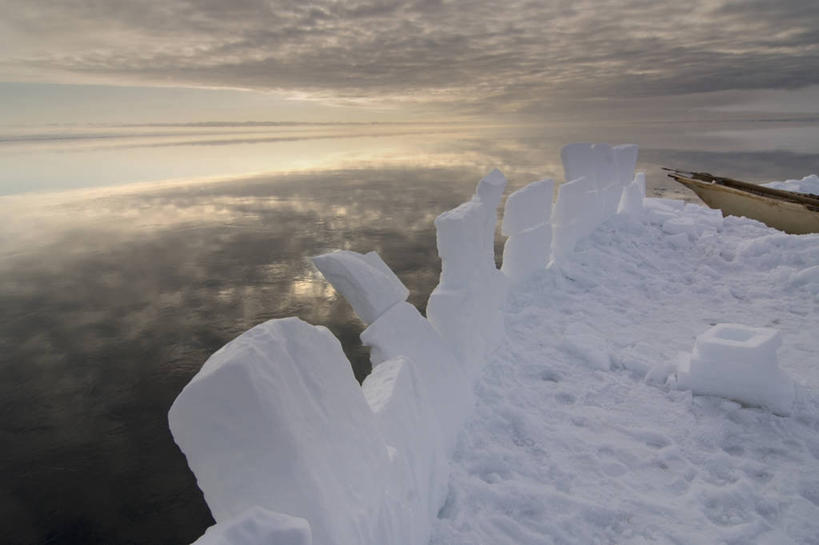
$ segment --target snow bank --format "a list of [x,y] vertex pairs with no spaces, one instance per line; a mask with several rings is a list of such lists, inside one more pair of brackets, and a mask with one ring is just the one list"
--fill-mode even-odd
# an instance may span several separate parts
[[781,336],[777,330],[770,328],[755,328],[739,324],[723,323],[715,326],[697,337],[692,354],[682,356],[677,369],[677,387],[692,390],[695,394],[714,395],[752,405],[765,407],[780,415],[790,415],[795,393],[793,381],[778,368],[776,351],[781,344]]

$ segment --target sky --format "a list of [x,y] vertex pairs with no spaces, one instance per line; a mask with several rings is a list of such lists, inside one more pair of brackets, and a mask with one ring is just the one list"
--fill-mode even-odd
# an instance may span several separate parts
[[729,112],[745,110],[796,113],[819,113],[819,3],[814,0],[636,0],[508,1],[460,0],[327,0],[318,2],[261,0],[0,0],[0,124],[95,122],[124,123],[197,120],[404,121],[456,118],[539,120],[586,115],[684,115],[692,110]]

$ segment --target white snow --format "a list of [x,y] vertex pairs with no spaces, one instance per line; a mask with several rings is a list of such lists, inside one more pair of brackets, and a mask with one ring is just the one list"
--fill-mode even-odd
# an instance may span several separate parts
[[[645,216],[617,215],[578,243],[565,266],[542,271],[510,291],[505,310],[507,339],[489,363],[476,386],[476,405],[454,453],[448,499],[436,522],[431,543],[435,545],[490,543],[497,545],[598,543],[625,544],[817,544],[819,537],[819,235],[788,235],[743,218],[716,218],[708,208],[679,201],[645,199]],[[696,337],[717,323],[778,330],[783,342],[776,353],[781,370],[796,382],[791,416],[781,417],[768,409],[673,388],[678,353],[692,351]],[[727,377],[731,384],[746,380],[747,368]],[[665,233],[670,225],[688,225],[673,236]],[[684,236],[684,245],[669,239]]]
[[772,188],[810,194],[819,195],[819,176],[813,174],[803,178],[800,180],[791,180],[771,182],[762,185]]
[[204,535],[197,540],[193,545],[256,545],[260,544],[293,545],[311,545],[312,539],[309,523],[304,519],[273,512],[258,506],[254,506],[234,517],[209,528]]
[[[218,523],[201,538],[201,544],[310,543],[303,518],[315,544],[400,545],[634,543],[764,543],[817,545],[819,530],[819,235],[787,235],[745,218],[721,217],[718,211],[680,201],[644,198],[644,178],[633,174],[635,146],[571,145],[562,153],[568,182],[561,185],[552,215],[518,203],[507,204],[509,259],[523,263],[522,253],[543,251],[536,239],[554,229],[551,266],[533,266],[522,275],[498,272],[492,258],[492,239],[505,178],[496,171],[482,180],[473,199],[436,219],[442,277],[427,306],[428,321],[397,290],[386,265],[358,255],[331,260],[329,276],[369,325],[361,338],[370,347],[374,370],[359,389],[336,340],[325,330],[290,318],[260,324],[213,355],[175,402],[170,415],[172,433],[186,455]],[[372,287],[361,280],[375,271],[391,280]]]

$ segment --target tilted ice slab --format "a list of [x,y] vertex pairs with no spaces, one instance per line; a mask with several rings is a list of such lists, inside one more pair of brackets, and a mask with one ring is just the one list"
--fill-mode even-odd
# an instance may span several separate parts
[[766,407],[779,415],[790,415],[795,393],[794,386],[790,378],[778,368],[776,352],[781,343],[781,336],[777,330],[769,328],[756,328],[738,324],[725,323],[716,325],[697,337],[693,353],[682,357],[678,365],[676,386],[682,389],[691,389],[695,394],[716,395],[751,405]]
[[247,331],[212,355],[175,401],[168,414],[172,436],[185,454],[215,520],[220,524],[255,506],[309,520],[314,542],[353,545],[374,542],[372,537],[382,531],[387,519],[384,483],[388,481],[390,459],[373,411],[369,407],[337,339],[325,327],[313,326],[295,318],[266,321]]
[[501,231],[503,235],[512,236],[544,223],[550,222],[554,188],[554,181],[550,179],[533,182],[509,195],[506,200],[504,207],[504,213]]
[[409,294],[408,290],[393,272],[374,251],[364,254],[348,251],[337,251],[314,257],[313,262],[325,277],[344,297],[351,305],[356,314],[367,324],[374,322],[377,318],[396,303],[406,300]]

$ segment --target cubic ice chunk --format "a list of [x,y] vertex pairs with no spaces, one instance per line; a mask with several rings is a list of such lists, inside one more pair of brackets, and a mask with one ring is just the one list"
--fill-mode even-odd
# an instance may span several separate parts
[[341,250],[314,257],[313,262],[327,280],[351,305],[354,311],[365,324],[370,324],[393,305],[407,299],[409,291],[375,251],[364,254]]
[[545,179],[540,181],[533,182],[509,195],[506,200],[502,225],[502,234],[508,236],[515,235],[525,230],[550,221],[554,188],[554,181],[550,179]]
[[367,376],[362,385],[365,397],[373,410],[385,440],[395,451],[393,458],[395,474],[392,503],[400,509],[403,516],[395,518],[403,523],[397,533],[408,543],[425,543],[429,541],[430,522],[434,519],[445,500],[447,492],[448,472],[447,460],[443,445],[431,431],[437,427],[436,418],[416,376],[416,363],[405,357],[396,357],[381,363]]
[[500,309],[506,294],[507,279],[495,266],[494,245],[498,206],[507,180],[496,170],[479,182],[475,195],[472,200],[440,215],[435,220],[439,255],[442,261],[441,281],[429,298],[426,311],[429,322],[451,348],[458,360],[464,364],[464,370],[469,373],[484,362],[486,355],[498,345],[503,334],[503,321]]
[[645,197],[645,174],[639,171],[634,177],[633,181],[623,188],[617,212],[620,214],[635,215],[642,213],[643,209],[643,204]]
[[507,180],[499,170],[495,169],[479,182],[473,201],[478,201],[485,205],[482,231],[480,231],[481,257],[485,267],[495,269],[495,257],[494,246],[497,223],[497,209],[500,204]]
[[599,188],[603,188],[617,183],[615,169],[615,160],[613,148],[609,144],[601,143],[592,144],[591,151],[591,159],[593,166],[594,178]]
[[428,430],[445,448],[446,452],[451,452],[463,421],[471,406],[471,377],[466,371],[447,343],[413,305],[403,302],[394,306],[361,333],[361,339],[364,344],[371,347],[371,359],[374,368],[387,360],[403,356],[412,361],[419,389],[433,412],[436,424]]
[[193,545],[254,545],[265,544],[288,545],[312,545],[312,538],[309,523],[304,519],[270,511],[259,506],[254,506],[234,517],[210,527]]
[[738,324],[724,323],[715,325],[697,337],[694,349],[694,355],[698,360],[741,361],[744,365],[754,367],[775,367],[777,360],[776,353],[781,344],[781,336],[778,330],[771,328],[756,328]]
[[500,203],[507,181],[504,175],[497,169],[493,169],[490,173],[485,176],[479,183],[477,187],[475,196],[477,200],[486,204],[491,208],[496,208]]
[[714,395],[752,405],[765,407],[778,414],[790,415],[795,395],[794,382],[778,368],[776,352],[782,341],[778,330],[767,328],[756,328],[738,324],[719,324],[697,337],[692,354],[681,357],[677,370],[677,387],[692,390],[694,394]]
[[537,226],[527,229],[508,238],[504,246],[502,271],[513,283],[518,283],[524,280],[537,270],[545,268],[548,262],[551,248],[552,228],[550,223],[543,223]]
[[[609,185],[617,183],[615,151],[609,144],[601,143],[594,144],[590,143],[572,143],[563,147],[561,151],[561,157],[564,169],[565,180],[568,181],[583,177],[587,179],[596,188],[601,189]],[[628,153],[624,151],[624,160]]]
[[593,186],[596,182],[596,168],[593,157],[593,144],[584,142],[568,144],[561,149],[561,158],[564,169],[564,180],[567,182],[581,178],[586,178]]
[[621,188],[626,186],[632,182],[634,178],[635,170],[639,149],[637,145],[633,144],[618,145],[613,147],[614,159],[614,177],[616,182]]
[[600,198],[599,193],[592,182],[586,178],[579,178],[559,185],[557,200],[555,204],[552,219],[553,231],[552,252],[555,259],[560,260],[574,250],[577,241],[588,235],[596,228],[599,223],[600,208],[598,202]]
[[[579,187],[567,188],[563,204],[558,206],[561,197],[559,194],[555,212],[557,218],[553,220],[555,236],[561,243],[557,245],[558,252],[564,254],[573,249],[575,242],[591,233],[594,229],[617,213],[636,213],[639,209],[636,202],[641,194],[639,185],[633,185],[633,173],[638,151],[638,146],[629,144],[612,147],[607,144],[574,143],[564,147],[561,152],[566,182],[573,183],[581,178],[585,180]],[[576,203],[582,196],[583,206]],[[646,193],[643,184],[642,195]]]
[[484,274],[480,285],[461,289],[448,289],[439,284],[431,294],[427,304],[427,315],[430,322],[464,365],[464,369],[472,373],[484,363],[486,356],[499,345],[503,337],[503,317],[500,310],[506,295],[508,281],[503,273],[494,269]]
[[175,441],[183,451],[217,523],[239,515],[255,505],[309,520],[315,542],[348,545],[367,544],[380,513],[389,465],[388,452],[377,423],[337,339],[324,327],[313,326],[295,318],[269,320],[250,329],[213,354],[175,400],[169,412],[169,424]]
[[440,284],[445,286],[460,287],[471,284],[474,277],[480,273],[480,269],[484,264],[484,241],[482,236],[489,211],[486,204],[473,200],[462,204],[455,208],[439,215],[435,220],[436,234],[438,253],[442,263],[442,268]]

